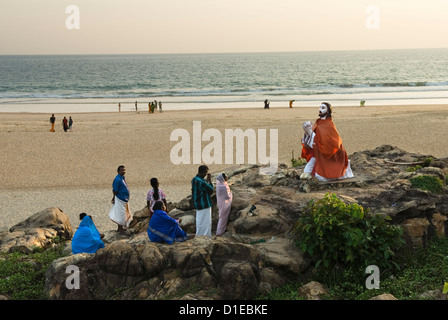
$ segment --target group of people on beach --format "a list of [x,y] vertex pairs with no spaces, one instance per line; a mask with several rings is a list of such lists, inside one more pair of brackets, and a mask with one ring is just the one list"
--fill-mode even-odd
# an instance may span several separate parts
[[[224,173],[219,174],[216,179],[216,186],[212,183],[209,168],[205,165],[200,165],[196,175],[191,181],[192,202],[196,211],[196,235],[189,235],[180,227],[181,219],[175,219],[169,216],[165,194],[159,186],[159,182],[157,178],[150,179],[151,188],[147,195],[147,206],[150,213],[150,218],[147,230],[149,240],[153,242],[162,242],[169,243],[185,241],[198,236],[212,237],[212,205],[211,196],[216,190],[216,195],[219,218],[216,232],[216,236],[221,236],[225,233],[230,212],[233,196],[228,183],[228,176]],[[354,177],[346,151],[343,145],[342,140],[332,120],[332,105],[326,102],[322,102],[319,108],[319,116],[314,124],[308,121],[302,124],[304,134],[301,140],[302,152],[301,157],[308,161],[299,179],[315,179],[319,181],[329,181]],[[117,174],[112,185],[113,197],[111,201],[113,205],[109,213],[109,218],[118,225],[117,233],[129,235],[127,229],[134,218],[129,208],[129,189],[125,179],[125,167],[122,165],[117,168]],[[87,250],[96,250],[104,245],[101,240],[101,236],[94,226],[92,226],[91,217],[84,214],[80,226],[82,225],[91,230],[91,242],[85,241]],[[79,235],[75,234],[73,238],[76,250],[79,250]],[[89,234],[86,229],[80,229],[76,233]]]
[[[73,125],[73,120],[71,116],[70,115],[68,120],[66,117],[65,115],[62,121],[62,124],[64,132],[71,131],[73,131],[72,127]],[[55,124],[56,118],[54,114],[51,115],[50,120],[51,127],[50,132],[55,132]]]
[[[207,165],[200,165],[196,176],[191,180],[193,205],[196,210],[196,234],[188,234],[180,226],[182,219],[172,218],[169,214],[166,193],[160,188],[158,178],[150,179],[151,189],[147,192],[146,202],[150,218],[147,230],[149,240],[153,242],[162,242],[170,244],[174,242],[180,242],[192,239],[196,236],[202,236],[212,237],[212,205],[211,196],[215,190]],[[113,197],[111,201],[112,207],[109,213],[109,218],[118,225],[117,232],[121,235],[130,235],[128,229],[133,218],[129,205],[130,191],[125,178],[126,168],[121,164],[117,169],[117,174],[112,184]],[[72,250],[74,254],[82,252],[93,253],[104,247],[103,236],[95,227],[91,216],[84,213],[80,215],[81,222],[72,240]],[[228,178],[224,172],[216,177],[216,195],[219,214],[216,236],[221,236],[225,233],[232,203],[233,195],[227,182]]]
[[[162,106],[162,102],[160,101],[155,100],[153,101],[148,103],[148,112],[150,113],[154,113],[154,111],[157,107],[159,111],[159,113],[163,113]],[[135,101],[135,111],[138,112],[138,101]],[[119,112],[121,112],[121,103],[119,103],[118,106]]]

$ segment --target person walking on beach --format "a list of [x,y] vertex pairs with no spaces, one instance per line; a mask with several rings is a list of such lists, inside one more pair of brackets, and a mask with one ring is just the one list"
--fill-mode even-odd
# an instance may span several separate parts
[[267,98],[264,102],[264,109],[269,109],[269,102]]
[[289,108],[293,108],[293,102],[296,100],[290,100],[289,103]]
[[152,217],[153,211],[154,213],[153,207],[156,201],[162,201],[164,204],[166,208],[167,206],[166,196],[163,190],[159,188],[159,182],[157,178],[151,178],[150,183],[152,187],[147,194],[147,206],[150,212],[150,217]]
[[210,196],[211,196],[214,190],[213,185],[211,181],[211,176],[209,172],[208,174],[209,168],[205,165],[201,165],[198,169],[198,174],[193,178],[191,182],[192,188],[192,197],[194,206],[196,210],[196,236],[205,235],[211,238],[212,218],[212,204]]
[[124,176],[126,171],[125,166],[121,165],[117,168],[117,175],[114,180],[112,185],[113,197],[111,201],[113,205],[109,213],[109,218],[118,225],[117,232],[121,234],[126,234],[126,230],[133,218],[132,214],[130,210],[129,205],[130,192]]
[[216,185],[216,193],[217,203],[219,214],[219,218],[216,232],[216,236],[222,236],[226,230],[228,220],[230,212],[233,196],[229,186],[227,182],[228,178],[225,173],[221,173],[217,178]]
[[50,118],[51,127],[50,132],[55,132],[55,121],[56,119],[53,113],[52,116]]
[[63,129],[66,133],[67,132],[68,126],[68,122],[65,116],[64,117],[62,122],[63,128]]
[[118,104],[119,112],[121,112],[121,103]]
[[71,133],[73,130],[72,128],[73,124],[73,120],[71,116],[69,118],[68,125],[68,129]]
[[163,113],[162,107],[162,103],[163,102],[159,101],[159,112],[162,113]]
[[137,113],[138,110],[137,101],[135,101],[135,110]]

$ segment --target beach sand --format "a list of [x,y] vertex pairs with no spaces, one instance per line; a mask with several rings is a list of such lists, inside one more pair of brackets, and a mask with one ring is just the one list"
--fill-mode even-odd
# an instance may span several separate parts
[[[79,213],[84,212],[92,215],[100,231],[116,229],[116,225],[108,219],[112,196],[111,187],[118,165],[126,165],[126,179],[131,191],[130,208],[134,212],[146,206],[146,194],[150,187],[149,180],[156,176],[169,201],[176,202],[190,194],[190,181],[197,171],[198,164],[172,164],[169,151],[179,142],[169,140],[174,129],[185,129],[192,135],[194,121],[200,121],[202,133],[207,129],[217,129],[222,135],[223,163],[225,129],[278,129],[278,161],[291,166],[292,151],[296,157],[300,154],[300,140],[303,135],[302,122],[313,121],[317,118],[318,108],[301,107],[287,108],[170,111],[167,105],[162,113],[133,112],[56,114],[56,133],[50,133],[49,114],[13,113],[0,113],[1,174],[0,195],[0,229],[8,228],[37,212],[53,206],[61,208],[69,216],[74,230],[79,224]],[[410,106],[399,106],[333,107],[333,118],[348,154],[388,144],[401,148],[407,151],[441,157],[448,157],[448,105],[414,105]],[[73,132],[63,132],[61,123],[63,116],[70,116],[74,119]],[[209,164],[210,172],[219,172],[235,164]],[[202,148],[211,143],[203,140]],[[191,146],[191,161],[193,161],[193,147]],[[267,143],[271,137],[267,130]]]

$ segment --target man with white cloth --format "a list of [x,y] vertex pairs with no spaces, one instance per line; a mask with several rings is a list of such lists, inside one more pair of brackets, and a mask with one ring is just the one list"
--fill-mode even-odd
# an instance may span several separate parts
[[129,199],[130,193],[124,176],[125,174],[125,167],[121,164],[117,169],[118,173],[113,182],[113,197],[111,201],[113,205],[110,211],[109,215],[110,219],[118,225],[118,229],[117,232],[121,234],[126,234],[126,230],[133,218],[129,206]]
[[[193,178],[191,182],[192,188],[192,197],[194,205],[196,209],[196,236],[205,235],[211,238],[212,219],[211,215],[212,211],[212,204],[210,196],[213,195],[214,187],[211,181],[211,175],[208,173],[209,169],[206,165],[201,165],[198,170],[198,174]],[[204,180],[205,176],[207,180]]]

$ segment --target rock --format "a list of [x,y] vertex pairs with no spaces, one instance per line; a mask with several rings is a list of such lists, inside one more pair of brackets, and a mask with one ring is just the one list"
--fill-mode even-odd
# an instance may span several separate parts
[[30,253],[37,249],[46,249],[50,247],[54,244],[54,241],[58,236],[61,241],[71,239],[73,233],[71,224],[67,215],[57,208],[49,208],[31,216],[25,220],[15,225],[9,229],[9,232],[4,232],[0,233],[0,252],[15,252]]
[[385,294],[378,295],[371,298],[368,300],[399,300],[396,298],[391,294],[383,293]]
[[405,238],[408,242],[410,244],[414,247],[419,248],[423,247],[428,241],[428,228],[430,224],[426,218],[411,218],[413,219],[408,219],[403,223],[401,225],[403,228]]
[[[256,249],[249,245],[229,242],[225,240],[213,240],[203,236],[187,241],[171,245],[147,242],[133,243],[129,240],[118,240],[99,250],[94,254],[78,254],[56,260],[47,271],[45,289],[51,299],[74,299],[137,298],[161,299],[184,292],[189,287],[200,285],[203,290],[215,291],[217,287],[220,292],[220,297],[228,299],[250,299],[256,294],[258,286],[261,280],[261,256]],[[67,289],[65,282],[67,278],[66,269],[71,265],[76,265],[80,270],[80,289],[76,290]],[[128,287],[132,288],[132,292],[127,290],[120,294],[116,294],[119,289]]]
[[58,208],[52,207],[53,208],[48,208],[40,212],[34,214],[25,220],[11,227],[9,231],[12,232],[19,230],[37,228],[47,228],[52,229],[56,231],[58,236],[64,239],[69,239],[73,236],[73,232],[72,227],[70,221],[68,217],[62,210]]
[[327,295],[328,295],[328,289],[323,285],[318,282],[314,281],[312,281],[308,283],[299,288],[298,291],[299,295],[304,297],[308,300],[320,300],[322,296]]
[[419,295],[419,299],[434,300],[447,300],[447,294],[442,292],[442,290],[438,289],[433,290],[427,291]]

